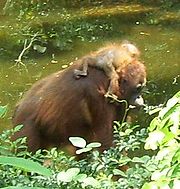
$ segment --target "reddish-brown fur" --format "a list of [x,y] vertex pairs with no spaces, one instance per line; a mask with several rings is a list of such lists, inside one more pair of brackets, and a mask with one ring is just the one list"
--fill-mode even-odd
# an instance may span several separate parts
[[[109,85],[109,80],[103,71],[90,67],[88,76],[77,80],[73,78],[73,69],[81,69],[82,65],[81,61],[64,70],[53,74],[35,83],[18,104],[13,117],[13,125],[23,124],[24,126],[21,131],[15,134],[14,139],[23,136],[27,136],[27,142],[29,150],[33,152],[40,148],[48,148],[53,146],[60,147],[64,147],[69,144],[68,138],[71,136],[80,136],[85,138],[88,142],[97,141],[102,144],[101,150],[109,148],[113,143],[113,120],[122,120],[124,113],[124,104],[110,103],[108,99],[103,96],[105,94]],[[133,62],[133,63],[126,65],[123,69],[118,72],[120,89],[119,94],[119,99],[125,99],[129,101],[133,95],[137,95],[136,87],[138,83],[143,83],[146,77],[146,73],[144,65],[138,61]]]
[[127,41],[125,41],[119,44],[111,44],[99,49],[99,50],[92,53],[88,56],[86,56],[82,59],[83,63],[83,69],[81,70],[75,69],[74,71],[74,75],[76,79],[78,79],[83,76],[84,77],[88,75],[88,66],[92,66],[102,70],[104,71],[110,80],[110,82],[106,95],[112,95],[117,98],[119,89],[119,85],[118,81],[119,79],[119,75],[117,74],[118,70],[120,70],[126,65],[133,62],[138,60],[140,56],[140,52],[138,48],[134,45]]

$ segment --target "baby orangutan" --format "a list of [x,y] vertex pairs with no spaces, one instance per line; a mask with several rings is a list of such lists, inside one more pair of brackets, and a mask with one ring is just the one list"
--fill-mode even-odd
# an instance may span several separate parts
[[74,75],[76,79],[80,78],[82,76],[86,77],[88,73],[88,66],[94,67],[103,70],[110,80],[110,82],[107,93],[105,95],[107,98],[109,94],[110,95],[117,99],[117,95],[116,95],[119,90],[119,81],[118,83],[119,77],[117,73],[117,72],[128,63],[132,63],[139,58],[140,54],[140,52],[136,46],[126,41],[124,42],[123,42],[119,45],[115,45],[115,44],[102,48],[88,56],[83,57],[82,60],[83,69],[81,70],[75,69],[74,71]]

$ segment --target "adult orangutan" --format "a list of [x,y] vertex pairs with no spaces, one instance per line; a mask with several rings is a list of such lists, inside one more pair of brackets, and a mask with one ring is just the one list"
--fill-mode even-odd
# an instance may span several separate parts
[[[26,136],[28,148],[30,151],[34,152],[38,149],[46,149],[50,147],[65,147],[70,144],[68,139],[72,136],[79,136],[84,138],[89,142],[96,141],[102,143],[101,150],[107,149],[113,145],[113,120],[121,120],[124,115],[124,103],[110,103],[108,98],[105,97],[110,81],[105,72],[89,65],[88,76],[78,79],[74,79],[74,69],[82,69],[84,60],[80,59],[73,65],[64,70],[52,74],[47,77],[36,82],[17,105],[13,118],[13,126],[23,124],[24,126],[21,130],[14,135],[13,139],[20,137]],[[145,84],[146,80],[146,73],[145,66],[139,60],[133,60],[135,61],[124,63],[121,69],[117,69],[119,90],[115,92],[119,100],[124,99],[130,104],[142,104],[142,98],[140,95],[141,90]]]

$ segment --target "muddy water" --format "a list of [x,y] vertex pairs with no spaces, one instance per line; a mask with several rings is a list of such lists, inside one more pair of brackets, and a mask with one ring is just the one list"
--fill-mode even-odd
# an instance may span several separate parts
[[51,56],[45,56],[39,59],[26,60],[25,62],[28,72],[27,72],[22,65],[21,68],[13,67],[14,61],[5,62],[0,60],[0,105],[4,105],[8,104],[8,113],[5,119],[0,119],[0,131],[6,128],[11,128],[11,118],[12,112],[16,103],[22,96],[24,92],[28,90],[35,81],[40,79],[45,76],[58,70],[63,69],[64,65],[69,65],[69,63],[93,50],[95,50],[105,44],[111,42],[118,42],[123,39],[127,39],[133,42],[138,46],[142,53],[142,60],[144,61],[147,68],[148,76],[148,81],[147,90],[145,94],[146,103],[150,105],[157,105],[165,101],[179,90],[180,86],[179,82],[180,66],[179,44],[180,34],[178,26],[155,26],[142,24],[138,21],[130,25],[127,23],[120,26],[121,32],[122,30],[124,34],[118,37],[112,37],[108,39],[95,42],[76,42],[72,51],[62,52],[57,53]]

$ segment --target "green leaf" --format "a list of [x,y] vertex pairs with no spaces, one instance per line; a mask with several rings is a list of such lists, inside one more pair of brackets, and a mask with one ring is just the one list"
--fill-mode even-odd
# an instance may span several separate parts
[[149,131],[151,131],[151,132],[156,128],[159,123],[160,123],[158,118],[156,116],[151,122],[149,127]]
[[163,171],[157,170],[153,172],[151,176],[151,180],[152,180],[156,181],[161,179],[161,177],[165,177],[170,169],[171,168],[167,168],[163,169]]
[[7,105],[3,106],[0,106],[0,117],[2,117],[2,118],[6,115],[7,111]]
[[131,129],[126,129],[125,132],[126,135],[131,135],[129,134],[133,132],[133,130]]
[[166,105],[168,108],[171,108],[177,104],[179,100],[177,97],[171,97],[173,98],[169,99]]
[[65,173],[65,171],[60,171],[62,172],[58,173],[57,177],[57,181],[58,183],[63,182],[70,182],[79,174],[80,170],[79,168],[72,168],[68,169]]
[[140,159],[142,158],[136,157],[135,156],[132,160],[132,162],[138,163],[142,163],[144,162]]
[[96,187],[100,187],[100,185],[98,181],[92,177],[88,177],[83,180],[83,184],[82,184],[84,187],[89,186]]
[[180,105],[178,104],[176,105],[170,109],[169,108],[169,112],[168,110],[163,117],[162,119],[161,117],[162,123],[163,121],[162,125],[165,124],[167,123],[165,122],[169,120],[167,119],[171,119],[171,115],[176,112],[179,114],[180,114],[179,111],[180,113]]
[[180,91],[179,91],[172,97],[175,97],[179,99],[179,104],[180,102]]
[[173,189],[179,189],[180,183],[180,179],[175,179],[173,183]]
[[22,129],[23,125],[18,125],[14,128],[14,132],[20,131]]
[[58,183],[63,182],[71,182],[72,180],[72,178],[68,178],[65,171],[62,171],[58,173],[57,176],[57,181]]
[[84,148],[82,149],[76,150],[76,154],[79,154],[87,152],[92,150],[92,148]]
[[156,108],[154,109],[149,111],[149,115],[152,115],[160,111],[161,110],[163,109],[161,108]]
[[114,175],[119,175],[126,178],[127,176],[124,172],[118,169],[114,169],[113,172]]
[[69,141],[73,144],[73,146],[81,148],[84,148],[86,146],[86,142],[83,138],[79,137],[69,137]]
[[87,176],[86,174],[79,174],[73,179],[80,182],[83,182],[84,179],[88,177]]
[[169,99],[167,103],[167,106],[164,108],[159,112],[159,117],[162,119],[167,118],[171,113],[179,110],[180,108],[180,107],[178,103],[180,100],[180,99],[176,98],[178,97],[174,97],[170,99]]
[[157,153],[156,158],[158,160],[163,160],[163,158],[168,156],[170,152],[170,149],[168,148],[164,148],[162,149]]
[[[172,175],[173,177],[178,178],[180,179],[180,163],[174,165],[174,169]],[[179,158],[180,158],[180,157],[179,156]],[[172,168],[171,167],[171,169],[172,169]]]
[[149,149],[156,150],[158,146],[162,141],[164,139],[165,135],[163,132],[156,130],[154,131],[150,133],[149,132],[149,136],[146,140],[146,143],[144,148],[147,149]]
[[34,44],[33,49],[40,53],[44,53],[46,50],[48,48],[40,45],[35,45]]
[[146,163],[152,158],[150,157],[151,156],[145,155],[141,157],[141,160],[145,163]]
[[180,121],[180,113],[179,112],[175,112],[171,114],[170,119],[173,123],[173,125],[170,129],[172,133],[178,136],[180,133],[179,125]]
[[140,158],[138,157],[134,157],[132,160],[132,162],[137,163],[145,163],[149,160],[149,156],[144,156]]
[[178,148],[173,157],[172,162],[174,163],[175,162],[179,162],[180,164],[180,144],[178,144]]
[[28,159],[13,157],[0,156],[0,164],[5,165],[10,165],[16,167],[17,167],[24,170],[28,172],[32,172],[40,174],[46,176],[51,176],[52,174],[50,170],[44,167],[38,163],[33,161],[29,159]]
[[79,174],[80,170],[79,168],[71,168],[66,171],[66,172],[68,176],[73,177]]
[[158,185],[157,187],[156,182],[152,182],[148,183],[145,183],[142,188],[143,189],[158,189]]
[[93,142],[89,144],[85,147],[88,148],[97,148],[101,146],[101,143],[97,142]]

